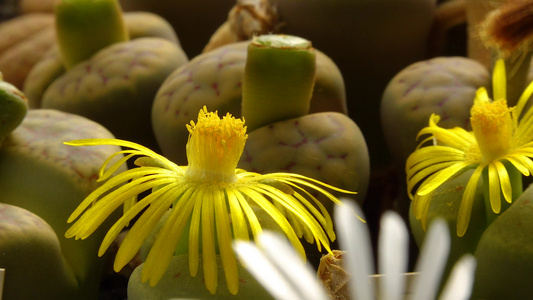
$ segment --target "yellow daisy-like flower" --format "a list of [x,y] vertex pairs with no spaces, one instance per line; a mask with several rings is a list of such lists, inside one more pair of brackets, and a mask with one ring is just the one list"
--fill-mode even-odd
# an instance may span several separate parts
[[[445,129],[438,126],[439,116],[434,114],[430,117],[429,126],[422,129],[417,136],[430,134],[408,158],[406,163],[407,183],[409,195],[413,201],[413,212],[417,219],[422,219],[422,225],[426,227],[429,204],[435,190],[452,177],[468,169],[476,168],[466,186],[458,214],[457,227],[457,236],[463,236],[468,228],[473,201],[479,179],[484,171],[488,174],[489,201],[493,212],[497,214],[501,211],[501,194],[509,204],[516,195],[512,195],[512,186],[507,167],[515,168],[525,176],[529,176],[533,171],[533,111],[530,107],[522,116],[525,105],[533,93],[533,81],[524,91],[518,101],[516,107],[508,108],[506,98],[506,74],[503,60],[498,60],[495,66],[493,76],[493,102],[489,97],[485,88],[478,88],[471,112],[471,123],[473,131],[469,132],[461,128]],[[431,146],[422,147],[429,142],[433,142]]]
[[[110,228],[99,249],[99,256],[103,255],[116,237],[133,218],[144,211],[129,231],[119,249],[114,264],[114,269],[118,272],[132,259],[155,226],[170,208],[170,213],[150,250],[142,271],[142,281],[155,286],[162,277],[168,266],[184,230],[189,230],[188,252],[190,275],[195,276],[198,272],[200,251],[203,259],[204,280],[208,290],[214,295],[217,288],[216,242],[218,247],[229,291],[236,295],[239,285],[237,263],[232,248],[233,239],[247,240],[261,233],[262,227],[252,208],[256,206],[262,209],[279,225],[299,253],[306,256],[299,238],[303,236],[310,242],[316,241],[319,251],[322,245],[330,252],[329,239],[335,239],[331,218],[324,206],[305,189],[315,190],[337,204],[341,202],[324,188],[346,193],[352,193],[301,175],[288,173],[274,173],[263,175],[236,168],[247,138],[244,120],[236,119],[229,114],[220,119],[216,112],[211,113],[204,107],[199,113],[198,122],[187,125],[190,135],[186,148],[189,166],[179,166],[143,146],[131,142],[114,139],[93,139],[72,141],[65,144],[76,146],[117,145],[128,149],[116,153],[105,161],[100,170],[99,181],[107,181],[87,197],[71,215],[68,222],[78,219],[66,233],[66,237],[87,238],[115,210],[124,203],[124,215]],[[135,162],[138,167],[113,176],[118,167],[130,159],[138,156]],[[153,192],[137,202],[136,196],[148,190]],[[122,154],[126,156],[111,165],[111,160]]]

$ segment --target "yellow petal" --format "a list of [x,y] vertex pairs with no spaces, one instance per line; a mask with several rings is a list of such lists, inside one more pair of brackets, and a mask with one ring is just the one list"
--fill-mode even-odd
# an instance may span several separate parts
[[201,221],[202,245],[202,253],[204,277],[205,284],[210,293],[214,295],[217,289],[217,265],[215,249],[214,219],[215,217],[213,205],[213,200],[214,198],[213,191],[206,189],[205,194],[202,200]]
[[424,231],[427,229],[427,221],[429,208],[431,200],[433,196],[433,193],[430,193],[430,194],[422,196],[415,196],[413,200],[413,212],[417,220],[421,220],[421,224]]
[[[523,110],[525,106],[528,102],[530,98],[533,94],[533,81],[529,83],[529,84],[524,91],[519,99],[515,109],[515,111],[513,111],[515,124],[514,123],[515,127],[518,126],[517,121],[519,120]],[[533,112],[532,108],[530,107],[527,111],[525,116],[520,120],[520,124],[521,124],[530,118],[526,116],[530,116]]]
[[79,234],[82,239],[86,238],[94,232],[109,216],[113,212],[128,199],[140,193],[159,185],[168,183],[171,181],[167,178],[159,178],[155,180],[145,179],[150,177],[148,176],[138,179],[141,183],[133,181],[115,190],[107,195],[99,201],[94,204],[77,222],[84,225],[82,229],[81,228]]
[[429,155],[428,154],[429,158],[419,162],[419,163],[415,164],[407,170],[407,177],[408,179],[421,170],[430,167],[428,166],[436,165],[440,163],[451,162],[452,164],[458,161],[465,161],[465,154],[444,154],[444,153],[440,155],[432,155],[434,154]]
[[[292,183],[288,182],[288,184],[294,185],[294,188],[299,191],[294,193],[292,196],[298,199],[302,203],[307,206],[316,206],[321,211],[312,210],[314,216],[326,230],[331,240],[335,240],[335,234],[333,228],[333,223],[330,214],[322,203],[306,190],[299,186]],[[307,197],[301,196],[300,192],[305,194]],[[308,199],[312,199],[313,203],[309,203]],[[364,222],[360,217],[358,218]]]
[[[300,238],[304,238],[308,243],[313,244],[314,240],[308,229],[295,214],[290,211],[286,210],[285,214],[285,216],[295,231],[298,237]],[[281,208],[278,208],[278,210],[285,210],[282,206]]]
[[[173,182],[175,178],[169,178],[164,175],[157,174],[139,178],[125,185],[124,185],[110,193],[97,202],[90,208],[99,211],[90,218],[96,222],[103,216],[100,216],[100,212],[109,211],[113,211],[115,210],[126,201],[146,191],[156,187],[168,184]],[[90,221],[87,225],[92,224]],[[108,215],[103,218],[107,218]]]
[[139,196],[134,196],[124,202],[123,207],[123,214],[125,214],[137,203],[138,197]]
[[495,165],[491,163],[488,166],[488,170],[489,198],[492,209],[494,213],[498,214],[501,209],[501,203],[500,192],[501,194],[498,172]]
[[183,230],[189,219],[193,209],[194,205],[190,195],[195,193],[195,185],[189,185],[187,190],[181,196],[169,197],[167,204],[177,201],[170,213],[163,226],[157,235],[153,245],[149,252],[142,271],[141,279],[144,283],[148,279],[151,287],[155,286],[160,280],[166,271],[175,251]]
[[[135,223],[130,230],[123,241],[116,255],[114,266],[115,271],[119,271],[131,260],[140,248],[146,239],[170,207],[173,201],[184,190],[174,187],[173,189],[169,189],[167,193],[162,194],[159,198],[152,202],[151,204]],[[148,266],[148,270],[143,269],[143,273],[144,277],[143,282],[147,280],[146,274],[149,272],[149,264]]]
[[[135,156],[135,155],[139,155],[139,151],[125,150],[127,151],[120,151],[115,153],[107,158],[102,165],[99,171],[99,177],[97,181],[100,182],[107,180],[110,177],[125,163],[131,158]],[[118,155],[122,155],[127,153],[131,153],[132,152],[136,152],[123,157],[117,161],[110,167],[106,169],[107,165]]]
[[[438,173],[446,169],[456,165],[459,162],[445,162],[430,166],[424,169],[413,175],[409,172],[407,175],[407,190],[410,191],[420,182],[423,181],[423,182],[419,189],[432,181],[428,179],[424,180],[426,178],[430,175],[435,174],[433,173]],[[436,189],[439,186],[435,186]]]
[[241,187],[240,190],[241,193],[248,196],[251,202],[252,201],[265,211],[280,227],[283,231],[297,252],[303,257],[305,257],[305,251],[294,230],[290,224],[284,216],[276,209],[272,203],[261,194],[256,192],[248,187]]
[[242,240],[249,241],[249,234],[243,209],[240,204],[236,194],[234,190],[229,187],[226,191],[228,202],[230,208],[230,212],[234,236],[235,240]]
[[[422,148],[428,148],[426,147],[430,145],[433,146],[437,146],[435,137],[432,135],[431,135],[420,141],[418,145],[416,146],[415,151],[417,151]],[[417,135],[417,139],[418,141],[418,137]]]
[[291,182],[303,186],[309,187],[309,188],[318,192],[325,196],[335,204],[341,204],[340,200],[338,199],[329,192],[321,187],[325,187],[332,190],[339,192],[351,194],[355,194],[358,192],[354,192],[338,188],[332,186],[311,178],[304,176],[296,174],[286,173],[272,173],[261,176],[264,177],[273,178],[278,180],[283,179],[285,183]]
[[102,256],[105,252],[122,230],[134,217],[155,200],[163,194],[175,187],[171,185],[168,185],[145,197],[140,201],[120,218],[108,231],[100,247],[98,255]]
[[234,190],[236,198],[239,202],[240,206],[241,206],[246,218],[249,222],[252,233],[254,240],[262,233],[262,230],[261,225],[258,219],[250,205],[240,190]]
[[513,136],[513,142],[516,147],[522,147],[526,144],[531,142],[531,137],[533,134],[533,110],[529,109],[522,119],[520,121],[519,125],[515,129]]
[[429,212],[429,208],[431,203],[431,200],[433,196],[433,193],[423,196],[419,197],[425,199],[423,202],[424,203],[422,207],[421,206],[422,212],[422,216],[421,221],[423,230],[427,230],[427,224]]
[[518,155],[519,155],[527,157],[533,157],[533,148],[524,146],[524,147],[521,148],[515,151],[513,154]]
[[460,238],[464,235],[468,227],[471,215],[471,212],[476,190],[480,176],[483,170],[481,167],[477,167],[468,182],[463,195],[460,207],[458,214],[457,227],[457,234]]
[[504,199],[509,203],[513,202],[512,201],[512,189],[510,179],[507,170],[503,164],[499,161],[494,161],[493,163],[497,170],[500,182],[502,192],[504,196]]
[[440,171],[438,173],[431,181],[424,185],[418,190],[417,194],[421,196],[428,194],[434,190],[460,171],[462,171],[472,164],[468,162],[460,162],[456,164]]
[[522,155],[512,154],[510,154],[505,157],[508,161],[512,163],[524,176],[528,176],[533,173],[533,162],[528,158]]
[[495,66],[493,72],[493,96],[494,100],[506,99],[506,87],[507,83],[506,76],[505,64],[503,59],[498,59],[495,64]]
[[464,157],[465,153],[464,151],[447,146],[435,146],[429,146],[421,148],[415,151],[407,158],[405,172],[417,165],[425,161],[433,159],[436,157],[446,156],[447,157]]
[[476,143],[475,137],[472,132],[467,131],[463,128],[459,127],[455,127],[447,130],[451,131],[460,138],[464,140],[470,144],[472,144]]
[[192,213],[190,229],[189,234],[189,247],[188,251],[189,255],[189,269],[190,275],[194,277],[197,275],[199,264],[199,239],[201,227],[200,222],[203,202],[201,199],[205,198],[205,189],[199,187],[194,195],[194,207]]
[[232,247],[232,238],[228,214],[228,210],[226,204],[225,193],[221,190],[214,190],[214,204],[216,228],[219,246],[221,260],[225,276],[228,289],[232,295],[237,294],[239,289],[239,279],[237,263]]
[[[323,244],[328,245],[329,243],[324,231],[320,225],[316,220],[302,204],[290,195],[285,194],[274,188],[270,186],[266,185],[258,185],[250,187],[250,188],[271,198],[273,201],[278,202],[283,205],[283,207],[293,214],[293,217],[297,218],[308,228],[302,228],[304,232],[308,229],[310,230],[315,240],[319,241]],[[319,212],[316,209],[313,210],[317,213]],[[299,223],[294,221],[290,223]],[[319,243],[316,244],[320,247]]]
[[89,146],[112,145],[119,146],[127,148],[131,148],[142,152],[142,154],[160,161],[163,164],[169,169],[177,172],[181,172],[180,168],[175,164],[163,156],[158,154],[150,149],[136,143],[130,142],[125,140],[115,139],[81,139],[67,142],[64,142],[64,144],[74,146]]
[[491,100],[485,87],[481,87],[476,90],[476,94],[474,100],[474,105],[479,104],[481,104],[481,102],[486,102],[484,103],[491,102]]
[[[408,191],[408,195],[411,200],[416,201],[416,199],[421,197],[421,196],[415,193],[413,195],[411,191]],[[430,182],[438,175],[438,172],[430,175],[425,181]],[[430,194],[433,193],[432,191]]]
[[133,179],[138,179],[143,176],[150,174],[158,173],[158,171],[162,169],[152,170],[143,170],[140,168],[134,169],[123,172],[111,178],[102,185],[95,190],[85,198],[69,217],[67,221],[69,223],[73,221],[81,215],[85,209],[94,203],[101,196],[107,193],[123,183]]
[[430,134],[434,136],[440,144],[452,147],[458,149],[467,149],[471,143],[471,139],[465,139],[464,136],[469,136],[464,132],[458,133],[461,131],[465,131],[464,129],[456,128],[453,131],[436,126],[424,127],[418,134],[418,137],[426,134]]
[[[295,191],[290,195],[286,194],[271,186],[267,185],[260,184],[256,186],[264,191],[267,191],[274,194],[277,200],[286,203],[293,203],[299,207],[302,210],[307,213],[311,213],[314,217],[317,220],[324,226],[326,225],[324,217],[320,211],[312,204],[305,198]],[[299,195],[301,197],[296,198],[295,195]],[[302,204],[303,206],[299,205]]]
[[272,178],[278,180],[283,178],[287,181],[293,182],[307,186],[325,195],[336,204],[340,204],[342,202],[321,187],[327,188],[334,191],[349,194],[357,194],[357,192],[347,190],[343,189],[333,186],[312,178],[298,174],[290,173],[283,173],[273,173],[262,175],[261,178]]

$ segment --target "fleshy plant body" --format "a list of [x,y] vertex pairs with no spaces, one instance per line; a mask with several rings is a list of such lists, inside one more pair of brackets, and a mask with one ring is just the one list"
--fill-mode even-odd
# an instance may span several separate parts
[[62,0],[57,2],[55,7],[56,27],[57,38],[65,67],[69,69],[75,65],[89,58],[98,51],[114,43],[123,42],[129,40],[129,35],[122,16],[122,10],[117,0]]
[[23,93],[10,83],[3,81],[2,73],[0,71],[0,146],[1,146],[5,138],[21,123],[27,112],[28,108],[27,99]]
[[242,114],[248,121],[249,130],[252,131],[258,128],[278,121],[301,117],[308,114],[316,75],[316,54],[310,41],[292,35],[262,35],[253,39],[249,45],[242,87]]
[[[301,255],[306,256],[299,238],[303,236],[309,242],[316,242],[319,250],[323,246],[329,251],[329,239],[335,239],[331,218],[323,205],[307,190],[313,190],[328,197],[332,202],[341,203],[326,188],[340,192],[351,193],[301,175],[286,173],[274,173],[263,175],[236,168],[247,138],[245,120],[237,119],[228,114],[222,118],[203,107],[198,116],[198,122],[187,125],[190,135],[186,148],[189,166],[179,166],[162,156],[138,144],[116,139],[79,140],[66,143],[75,146],[106,145],[118,145],[130,149],[118,152],[126,157],[111,164],[112,156],[102,165],[99,181],[106,181],[101,187],[88,196],[72,214],[68,223],[80,217],[67,232],[66,237],[87,238],[112,212],[124,203],[124,214],[109,231],[103,241],[98,255],[102,255],[125,226],[142,211],[146,209],[131,228],[119,249],[113,266],[117,272],[132,259],[154,227],[170,208],[170,214],[158,235],[146,259],[142,273],[142,280],[156,286],[166,270],[184,230],[189,230],[188,250],[190,275],[195,276],[198,270],[200,246],[203,260],[204,279],[207,289],[215,295],[217,287],[217,277],[216,252],[218,247],[229,291],[236,295],[239,286],[237,263],[232,248],[232,240],[249,240],[262,232],[261,224],[251,207],[256,206],[264,210],[281,228],[292,244]],[[134,161],[137,167],[113,176],[118,167],[135,156],[141,156]],[[136,202],[137,195],[149,190],[153,193]]]
[[[151,124],[150,115],[153,99],[159,87],[169,74],[189,60],[182,49],[176,44],[177,40],[171,41],[160,37],[154,32],[139,36],[140,31],[132,28],[139,25],[132,24],[131,19],[127,26],[118,0],[59,0],[55,8],[57,40],[65,72],[57,64],[51,68],[40,64],[42,74],[37,74],[33,82],[32,105],[77,114],[102,124],[117,138],[139,143],[157,151],[158,146],[152,129],[145,124]],[[144,20],[142,27],[149,32],[149,20]],[[135,39],[130,41],[130,32]],[[58,59],[51,58],[52,63]]]
[[[442,184],[454,176],[468,169],[475,168],[465,188],[457,219],[457,236],[463,236],[468,227],[474,196],[479,179],[483,178],[488,221],[507,207],[501,203],[502,195],[506,202],[510,203],[522,193],[521,174],[528,177],[533,171],[533,111],[530,107],[522,114],[528,100],[533,93],[533,82],[528,86],[520,97],[516,106],[511,108],[507,107],[506,76],[504,60],[497,60],[493,74],[493,100],[490,99],[485,88],[478,88],[471,112],[471,122],[473,131],[469,132],[461,128],[445,129],[438,126],[439,115],[431,115],[429,122],[429,126],[421,130],[418,136],[430,134],[409,157],[406,164],[408,194],[413,201],[413,212],[417,219],[422,219],[422,226],[426,226],[428,211],[433,192]],[[423,146],[431,141],[433,145]]]
[[15,100],[19,92],[7,91],[8,98],[3,110],[10,116],[6,120],[6,129],[12,126],[17,127],[6,136],[0,152],[0,204],[2,212],[0,218],[0,267],[5,268],[7,273],[4,291],[2,299],[97,299],[105,261],[98,258],[95,254],[107,230],[120,217],[120,213],[114,213],[86,240],[82,243],[62,237],[69,226],[65,221],[83,198],[88,195],[100,185],[93,179],[97,174],[102,160],[121,149],[117,147],[79,148],[62,145],[61,142],[83,137],[98,138],[113,138],[112,134],[104,127],[83,117],[54,110],[39,109],[29,110],[21,118],[21,106],[26,104],[24,99]]

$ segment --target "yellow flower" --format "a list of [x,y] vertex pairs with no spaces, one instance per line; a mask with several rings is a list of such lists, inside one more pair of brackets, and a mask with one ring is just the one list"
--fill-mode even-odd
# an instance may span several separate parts
[[[237,261],[232,250],[232,239],[249,240],[250,234],[254,238],[262,232],[261,224],[251,207],[256,206],[264,210],[281,228],[299,253],[306,256],[299,237],[305,237],[308,242],[316,241],[319,251],[322,245],[330,252],[329,239],[335,239],[331,218],[323,205],[305,189],[315,190],[337,204],[341,202],[323,187],[336,191],[351,193],[301,175],[286,173],[274,173],[263,175],[236,168],[243,150],[247,136],[243,120],[236,119],[229,114],[220,119],[216,112],[211,113],[204,107],[199,113],[198,122],[187,125],[190,135],[186,148],[189,166],[179,166],[143,146],[127,141],[112,139],[93,139],[72,141],[65,144],[77,146],[116,145],[130,149],[117,152],[105,161],[100,170],[99,181],[107,181],[84,200],[68,219],[69,223],[80,217],[66,233],[66,237],[87,238],[116,209],[124,203],[124,215],[110,228],[98,251],[101,257],[121,231],[135,216],[144,211],[129,231],[119,249],[114,264],[114,269],[118,272],[132,259],[154,227],[170,208],[170,212],[150,251],[143,267],[142,280],[155,287],[166,270],[184,230],[189,230],[188,250],[190,274],[196,276],[198,269],[200,251],[203,259],[204,278],[207,289],[214,295],[217,287],[216,242],[218,247],[229,291],[235,295],[238,291]],[[134,161],[137,167],[113,176],[118,167],[131,158],[141,156]],[[153,192],[137,202],[136,196],[148,190]],[[107,168],[113,159],[122,154],[126,155]]]
[[[419,131],[418,137],[428,134],[432,136],[423,140],[418,147],[408,158],[406,163],[407,183],[409,195],[413,201],[413,211],[417,219],[422,219],[422,226],[426,226],[429,203],[435,190],[452,177],[468,169],[476,168],[466,186],[458,214],[457,227],[457,236],[463,236],[468,227],[474,197],[479,179],[484,171],[488,173],[488,187],[490,204],[493,212],[497,214],[501,211],[501,193],[507,202],[511,203],[513,198],[512,187],[507,167],[514,167],[525,176],[529,176],[533,171],[533,110],[530,108],[522,115],[525,106],[533,92],[533,82],[524,90],[515,108],[508,108],[506,100],[506,83],[505,66],[502,59],[496,63],[493,75],[493,102],[489,97],[485,88],[478,88],[471,112],[471,123],[473,131],[469,132],[461,128],[445,129],[438,126],[439,115],[431,115],[428,126]],[[429,142],[433,142],[430,146],[422,147]]]

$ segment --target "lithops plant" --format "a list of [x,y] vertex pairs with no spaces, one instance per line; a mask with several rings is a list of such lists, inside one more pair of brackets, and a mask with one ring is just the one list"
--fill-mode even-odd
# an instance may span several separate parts
[[[135,141],[157,149],[151,126],[150,113],[153,100],[157,90],[166,77],[173,71],[188,60],[182,49],[172,42],[162,38],[140,38],[124,42],[128,35],[122,19],[122,11],[116,1],[92,1],[80,0],[59,2],[58,7],[64,7],[56,10],[59,42],[61,56],[67,70],[64,74],[52,82],[43,95],[41,107],[55,109],[82,115],[103,125],[119,138]],[[95,32],[93,24],[102,21],[101,30]],[[103,21],[103,11],[115,17]],[[106,36],[101,37],[100,32],[106,32]],[[87,13],[90,6],[92,14]]]
[[128,32],[124,23],[121,9],[118,1],[98,1],[76,0],[60,0],[55,6],[55,15],[57,38],[63,62],[68,70],[76,64],[89,58],[95,53],[109,45],[129,40]]
[[144,37],[159,37],[170,41],[176,44],[177,46],[181,46],[179,39],[176,33],[169,22],[157,14],[141,11],[137,11],[135,12],[128,12],[124,13],[124,20],[130,39],[134,39]]
[[[49,71],[38,71],[39,75],[34,74],[27,92],[26,89],[26,79],[37,65],[43,60],[49,62],[52,56],[49,52],[56,53],[58,49],[51,50],[57,46],[54,25],[54,15],[50,13],[33,13],[19,16],[0,24],[0,70],[4,75],[5,79],[23,91],[30,100],[38,97],[34,95],[35,83],[44,82],[43,75],[54,74],[64,72],[63,63],[59,54],[55,55],[54,63],[62,67],[54,68]],[[124,14],[124,20],[130,39],[134,39],[142,37],[161,37],[180,45],[176,34],[171,26],[167,21],[155,14],[146,12],[132,12]],[[40,65],[39,69],[44,68]]]
[[[53,110],[30,110],[23,122],[6,140],[0,152],[0,196],[3,205],[12,205],[30,212],[17,222],[22,222],[26,219],[41,219],[48,224],[47,227],[36,226],[29,232],[19,231],[9,225],[18,243],[13,243],[13,237],[0,241],[2,254],[0,263],[11,275],[4,289],[4,299],[59,299],[58,296],[66,296],[62,299],[96,299],[105,262],[97,258],[94,254],[103,236],[101,230],[93,237],[81,243],[75,243],[63,237],[67,227],[66,220],[70,211],[91,191],[98,185],[94,182],[101,160],[114,148],[100,149],[72,149],[61,142],[82,137],[113,137],[110,133],[100,125],[82,117]],[[41,255],[25,256],[34,249],[42,249]],[[44,253],[51,253],[51,256],[45,256]],[[54,268],[48,269],[52,263]],[[25,283],[32,282],[31,286]]]
[[415,149],[418,144],[417,137],[418,132],[427,125],[429,117],[432,113],[438,114],[442,117],[439,125],[449,128],[458,127],[469,128],[470,107],[472,106],[477,88],[490,85],[490,78],[488,70],[478,62],[464,57],[440,57],[415,63],[402,70],[388,84],[383,94],[381,106],[381,120],[385,136],[391,153],[398,168],[402,169],[407,158]]
[[[103,231],[99,230],[96,235],[81,243],[75,243],[63,237],[68,226],[66,220],[70,211],[89,193],[99,185],[94,180],[98,173],[99,163],[113,151],[119,151],[119,147],[113,147],[94,149],[74,149],[63,144],[64,141],[84,137],[106,138],[113,137],[104,127],[83,117],[54,110],[29,110],[18,127],[6,135],[0,151],[0,236],[0,267],[6,269],[7,276],[4,286],[3,299],[97,299],[105,261],[97,259],[94,254],[102,237]],[[10,121],[13,126],[20,122],[21,108],[13,109],[10,97],[23,96],[21,92],[11,93],[0,93],[1,112],[18,117]],[[116,221],[116,215],[110,218]]]
[[[249,42],[245,41],[226,45],[212,51],[199,55],[186,64],[176,70],[167,78],[158,91],[152,108],[152,121],[157,140],[164,154],[175,162],[186,163],[184,150],[182,146],[187,142],[188,132],[185,127],[195,115],[198,110],[204,105],[220,112],[228,112],[236,116],[241,116],[242,86]],[[343,78],[336,64],[326,55],[316,49],[316,76],[309,112],[332,111],[347,113]]]
[[61,248],[57,234],[46,221],[37,215],[27,210],[17,206],[0,203],[0,244],[2,257],[0,261],[0,267],[7,269],[8,275],[5,280],[4,285],[3,299],[30,299],[34,298],[45,299],[67,299],[76,295],[77,280],[72,272],[71,268],[67,266],[61,253]]
[[9,20],[0,23],[0,70],[4,75],[5,80],[21,89],[25,78],[32,67],[44,54],[49,48],[53,46],[55,36],[53,27],[54,19],[51,14],[37,13],[19,16]]
[[23,120],[28,110],[28,100],[21,91],[11,84],[3,80],[2,73],[0,73],[0,148],[5,139]]
[[197,277],[189,277],[187,273],[189,272],[188,265],[188,254],[180,254],[173,257],[169,265],[167,272],[157,286],[151,288],[148,283],[141,283],[142,266],[138,267],[132,274],[129,280],[128,289],[128,299],[135,300],[143,300],[170,299],[174,298],[185,299],[246,299],[269,300],[274,299],[254,278],[242,265],[239,265],[239,279],[241,282],[239,294],[233,296],[227,289],[222,266],[219,255],[217,255],[218,274],[220,286],[216,295],[212,295],[204,286],[203,275],[203,270],[200,269]]
[[51,83],[65,73],[65,68],[61,60],[61,57],[57,45],[48,50],[39,61],[35,64],[27,75],[23,85],[22,90],[28,99],[30,108],[35,109],[41,107],[42,98],[44,93]]
[[520,197],[487,228],[481,237],[475,251],[475,256],[478,262],[475,277],[473,295],[473,299],[528,299],[531,295],[531,282],[533,278],[531,271],[533,267],[533,241],[532,237],[533,227],[532,221],[533,209],[533,187],[529,186]]
[[183,52],[172,43],[162,39],[152,38],[145,38],[118,44],[105,48],[88,60],[71,69],[52,83],[43,96],[41,108],[52,108],[85,116],[100,123],[110,129],[117,137],[137,141],[146,145],[151,145],[155,147],[155,139],[151,128],[150,113],[153,98],[161,82],[175,69],[186,60]]
[[40,14],[36,13],[36,14],[21,15],[21,16],[5,21],[0,24],[0,33],[2,33],[0,40],[0,53],[4,52],[11,47],[22,41],[23,41],[45,29],[52,27],[54,22],[52,14]]
[[[27,75],[22,89],[29,101],[30,108],[40,108],[43,95],[45,90],[49,87],[52,82],[65,73],[65,69],[59,49],[56,45],[47,51],[39,61],[35,63]],[[130,12],[124,14],[124,21],[128,32],[129,38],[133,40],[138,38],[149,37],[155,37],[162,38],[174,43],[180,47],[179,39],[170,24],[165,20],[159,16],[152,13],[144,12]]]

